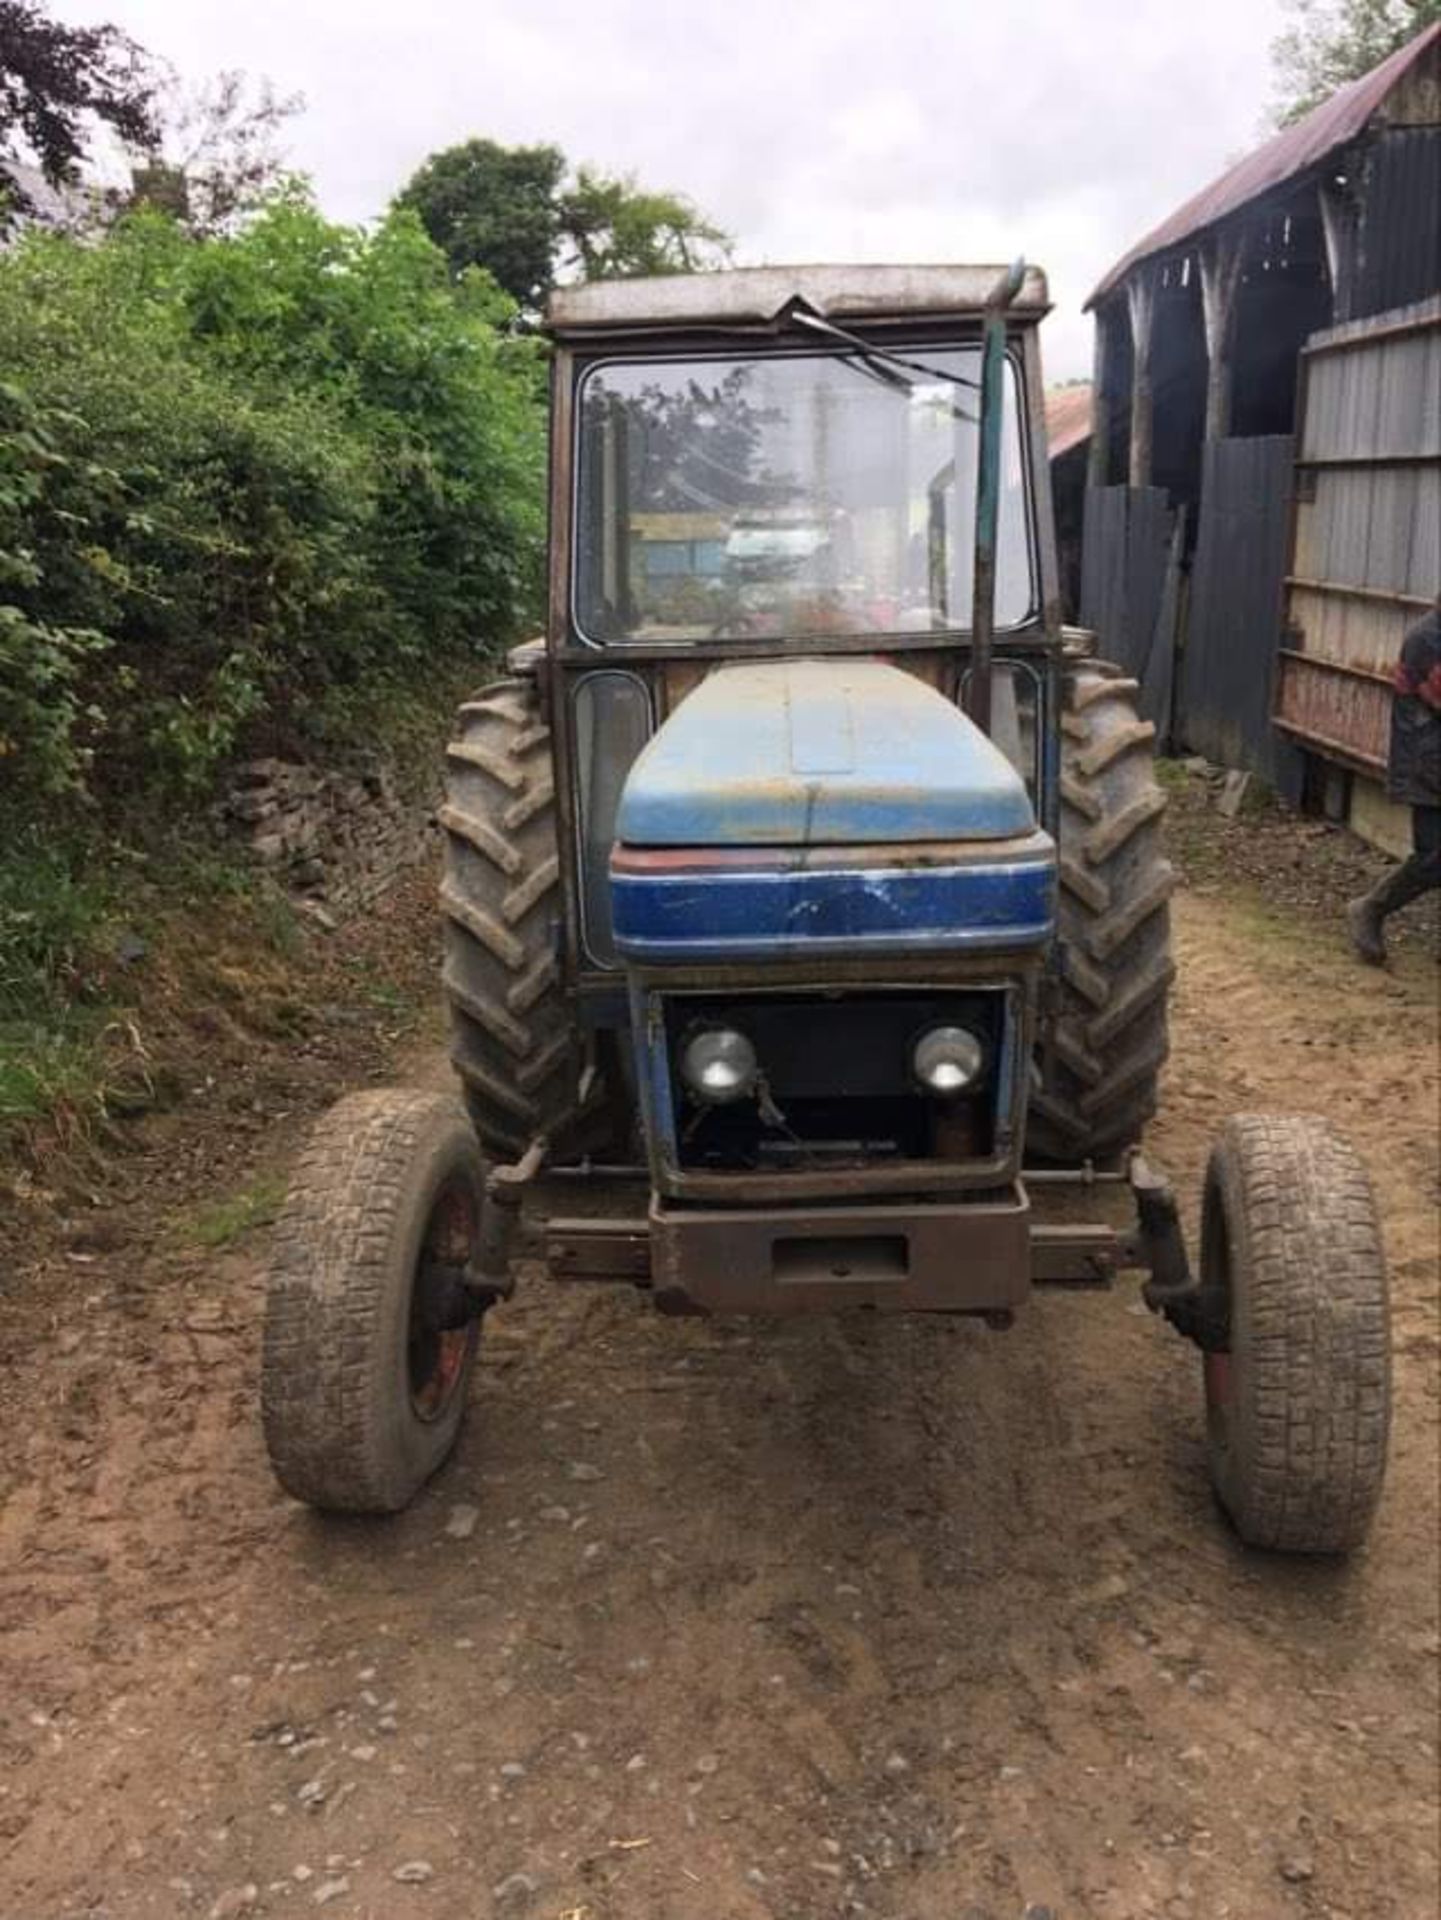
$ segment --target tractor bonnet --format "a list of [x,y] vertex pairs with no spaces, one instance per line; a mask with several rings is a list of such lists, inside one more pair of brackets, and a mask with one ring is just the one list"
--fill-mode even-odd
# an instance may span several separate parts
[[610,869],[617,951],[630,961],[765,960],[804,953],[994,951],[1036,948],[1051,932],[1055,876],[1054,845],[1036,825],[1026,786],[999,749],[944,697],[905,671],[877,660],[799,660],[720,668],[688,696],[634,763],[622,793]]
[[864,844],[1002,839],[1030,833],[1036,824],[1024,783],[1001,751],[946,698],[913,675],[877,660],[799,659],[722,667],[687,698],[638,758],[626,782],[617,820],[618,840],[636,846]]

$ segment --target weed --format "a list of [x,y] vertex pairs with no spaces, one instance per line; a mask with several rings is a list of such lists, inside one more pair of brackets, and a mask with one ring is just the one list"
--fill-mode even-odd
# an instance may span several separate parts
[[0,1019],[12,1021],[35,1017],[64,1003],[85,997],[114,906],[108,875],[87,866],[66,844],[47,842],[35,826],[6,834],[0,865]]
[[52,1115],[92,1113],[101,1103],[102,1097],[90,1035],[68,1028],[53,1030],[35,1022],[12,1022],[0,1027],[0,1137]]
[[285,1182],[279,1174],[263,1172],[234,1194],[208,1204],[186,1217],[180,1224],[180,1237],[191,1245],[214,1251],[230,1245],[248,1233],[274,1222],[284,1198]]
[[248,910],[254,926],[264,944],[281,958],[292,959],[300,952],[303,944],[300,920],[292,902],[269,880],[252,880],[247,902]]

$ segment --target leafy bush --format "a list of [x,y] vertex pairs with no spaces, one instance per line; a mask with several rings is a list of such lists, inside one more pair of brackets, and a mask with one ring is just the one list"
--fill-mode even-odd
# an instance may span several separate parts
[[[0,258],[0,1145],[38,1120],[82,1122],[148,1068],[128,1014],[138,982],[121,976],[122,916],[224,889],[193,820],[227,761],[242,753],[407,737],[419,712],[446,706],[466,660],[501,646],[533,612],[542,575],[544,435],[539,344],[511,333],[512,307],[481,273],[456,282],[412,215],[399,213],[369,233],[328,224],[298,191],[286,191],[238,236],[194,241],[156,212],[138,213],[95,243],[34,231]],[[267,906],[261,894],[244,911],[254,933]]]
[[54,624],[35,615],[46,599],[46,579],[31,541],[38,525],[52,514],[60,476],[68,464],[56,448],[46,419],[27,394],[12,385],[0,384],[0,772],[18,764],[32,785],[55,793],[75,784],[83,763],[76,735],[81,713],[78,685],[87,657],[105,645],[102,637],[92,631]]
[[447,659],[504,642],[531,610],[540,578],[542,425],[535,343],[506,337],[507,303],[477,275],[457,287],[412,216],[395,215],[373,234],[334,226],[291,190],[238,237],[194,243],[155,213],[136,215],[95,246],[37,233],[0,260],[0,337],[6,341],[6,385],[0,392],[0,793],[29,799],[70,785],[97,800],[202,791],[237,750],[339,733],[387,685],[412,686]]

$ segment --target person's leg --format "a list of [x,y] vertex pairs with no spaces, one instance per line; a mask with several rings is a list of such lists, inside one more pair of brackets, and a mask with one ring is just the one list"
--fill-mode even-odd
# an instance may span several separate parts
[[1441,885],[1441,806],[1412,807],[1413,853],[1389,872],[1364,896],[1349,903],[1347,911],[1353,945],[1361,958],[1373,965],[1385,964],[1384,921],[1388,915]]

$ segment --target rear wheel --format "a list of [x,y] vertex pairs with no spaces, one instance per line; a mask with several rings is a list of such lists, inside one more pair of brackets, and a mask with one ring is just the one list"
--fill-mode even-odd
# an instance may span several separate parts
[[482,689],[459,709],[455,736],[447,749],[447,794],[439,817],[447,838],[442,898],[445,921],[444,987],[451,1015],[451,1054],[477,1134],[486,1150],[499,1158],[517,1155],[540,1133],[562,1151],[581,1131],[583,1052],[561,981],[556,948],[560,895],[551,745],[533,679],[511,678]]
[[386,1513],[402,1508],[448,1455],[459,1431],[479,1334],[479,1314],[463,1283],[477,1252],[483,1203],[483,1170],[468,1117],[452,1097],[380,1089],[348,1096],[325,1115],[301,1157],[276,1232],[264,1327],[261,1390],[265,1437],[273,1468],[286,1491],[320,1509]]
[[1208,1457],[1213,1486],[1242,1539],[1252,1546],[1309,1553],[1344,1553],[1363,1540],[1381,1493],[1388,1441],[1390,1360],[1387,1278],[1374,1196],[1356,1151],[1325,1122],[1311,1117],[1244,1115],[1229,1119],[1207,1167],[1202,1226],[1202,1288],[1225,1307],[1225,1350],[1204,1355]]
[[1096,662],[1067,675],[1062,741],[1058,926],[1061,979],[1038,1049],[1039,1085],[1032,1097],[1028,1139],[1034,1153],[1051,1160],[1107,1159],[1137,1140],[1156,1107],[1159,1074],[1168,1050],[1168,1000],[1175,969],[1170,949],[1169,900],[1175,877],[1163,851],[1161,819],[1167,801],[1153,774],[1154,725],[1138,716],[1137,683]]

